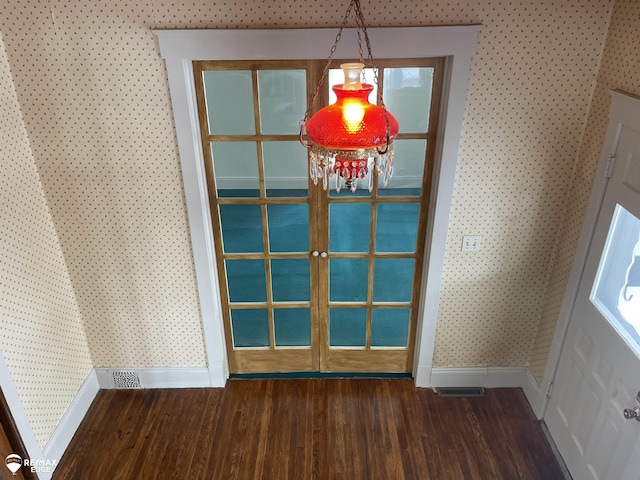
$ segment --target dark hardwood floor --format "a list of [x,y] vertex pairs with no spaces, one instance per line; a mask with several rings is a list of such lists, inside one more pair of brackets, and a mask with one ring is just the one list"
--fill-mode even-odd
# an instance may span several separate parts
[[562,473],[521,389],[489,389],[482,398],[440,398],[429,389],[416,389],[411,379],[275,379],[271,380],[230,380],[224,389],[126,390],[104,390],[99,393],[54,474],[54,479],[240,479],[375,479],[466,480],[563,479]]

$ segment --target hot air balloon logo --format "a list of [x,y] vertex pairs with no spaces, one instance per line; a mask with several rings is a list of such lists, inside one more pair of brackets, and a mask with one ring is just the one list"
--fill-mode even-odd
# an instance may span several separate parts
[[7,467],[12,473],[14,475],[16,475],[17,471],[21,468],[22,464],[22,459],[19,455],[15,454],[10,454],[5,458],[5,463]]

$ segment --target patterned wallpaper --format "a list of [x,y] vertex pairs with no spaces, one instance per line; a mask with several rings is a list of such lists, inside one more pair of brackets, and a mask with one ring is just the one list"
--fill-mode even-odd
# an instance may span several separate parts
[[[528,363],[536,334],[549,272],[552,268],[553,245],[558,233],[575,157],[583,129],[609,18],[610,2],[537,2],[529,7],[517,2],[491,2],[478,10],[484,28],[472,69],[447,247],[434,364],[440,366],[491,365],[523,365]],[[461,252],[461,237],[466,234],[482,235],[482,251],[478,253]]]
[[0,222],[0,347],[35,435],[42,448],[93,366],[90,355],[79,309],[32,155],[13,84],[4,46],[0,35]]
[[640,3],[636,0],[616,0],[612,13],[605,47],[584,135],[577,154],[573,183],[565,206],[566,211],[561,222],[562,227],[550,273],[549,284],[544,298],[542,314],[537,337],[530,363],[532,372],[538,380],[542,379],[559,312],[582,226],[607,128],[610,102],[609,90],[616,89],[640,96]]
[[[205,361],[192,255],[165,71],[151,28],[289,28],[334,27],[340,23],[347,1],[260,0],[255,2],[175,1],[6,0],[0,3],[0,24],[15,85],[32,150],[84,322],[95,367],[203,366]],[[480,23],[484,26],[472,68],[446,257],[434,365],[527,365],[535,344],[538,359],[550,342],[547,327],[539,329],[546,299],[554,297],[563,281],[552,278],[568,193],[595,82],[613,0],[543,0],[532,2],[493,0],[441,2],[401,1],[363,0],[363,11],[371,27]],[[460,253],[461,237],[466,234],[483,235],[481,253]]]
[[163,16],[152,4],[135,6],[126,2],[52,2],[30,1],[3,1],[0,16],[14,79],[35,158],[85,323],[92,357],[95,367],[119,367],[206,366],[202,331],[182,186],[164,70],[151,33],[143,21],[148,14]]

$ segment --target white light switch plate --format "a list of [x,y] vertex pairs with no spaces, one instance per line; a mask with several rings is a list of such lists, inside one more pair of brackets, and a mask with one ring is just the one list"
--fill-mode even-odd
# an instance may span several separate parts
[[463,236],[462,247],[462,252],[471,252],[480,251],[481,247],[481,243],[482,237],[480,236]]

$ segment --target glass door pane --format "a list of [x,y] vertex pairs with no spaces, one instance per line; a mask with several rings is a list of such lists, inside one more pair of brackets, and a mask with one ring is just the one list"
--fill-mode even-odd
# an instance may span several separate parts
[[219,216],[221,224],[223,249],[227,253],[247,253],[252,252],[261,253],[264,249],[262,231],[262,211],[260,205],[250,204],[223,204],[219,206]]
[[258,158],[256,142],[242,141],[217,141],[211,143],[211,152],[215,174],[216,190],[218,198],[227,197],[259,197],[260,193],[259,185]]
[[277,347],[311,347],[311,313],[309,308],[275,308],[274,313],[275,343]]
[[403,132],[424,133],[428,131],[430,108],[434,69],[433,67],[402,67],[398,68],[384,68],[384,81],[383,98],[386,106],[394,115],[401,126]]
[[371,203],[332,203],[329,207],[329,248],[331,253],[340,252],[369,252],[370,221],[371,217]]
[[378,205],[375,241],[375,248],[376,252],[415,252],[418,230],[419,221],[420,203],[414,202],[404,202],[402,203],[382,203]]
[[330,308],[329,317],[329,347],[340,347],[363,348],[366,346],[367,317],[367,310],[362,308]]
[[640,220],[634,216],[622,206],[617,204],[596,278],[591,300],[605,317],[614,327],[625,340],[630,347],[640,356]]
[[308,169],[306,159],[307,151],[299,141],[268,141],[262,142],[265,176],[266,197],[306,197],[308,193]]
[[267,209],[269,240],[270,252],[309,252],[309,209],[307,204],[268,204]]
[[259,347],[268,348],[270,343],[269,338],[269,332],[268,309],[232,309],[231,314],[233,338],[233,343],[234,347]]
[[261,132],[265,134],[297,134],[299,130],[299,122],[303,118],[307,107],[306,88],[306,70],[299,70],[259,70],[257,74]]
[[408,343],[408,339],[410,316],[411,309],[407,308],[378,308],[373,311],[371,334],[371,347],[407,347]]
[[392,178],[385,187],[380,179],[378,193],[380,197],[405,196],[411,196],[420,197],[422,194],[422,184],[425,167],[425,160],[427,153],[427,141],[422,139],[400,139],[394,141],[394,173]]
[[206,104],[206,110],[208,114],[208,130],[211,135],[255,135],[254,118],[254,111],[252,79],[252,72],[248,70],[232,71],[219,70],[217,71],[203,71],[202,76],[204,85]]
[[366,302],[369,282],[368,275],[369,260],[365,258],[329,258],[329,301],[334,302]]

